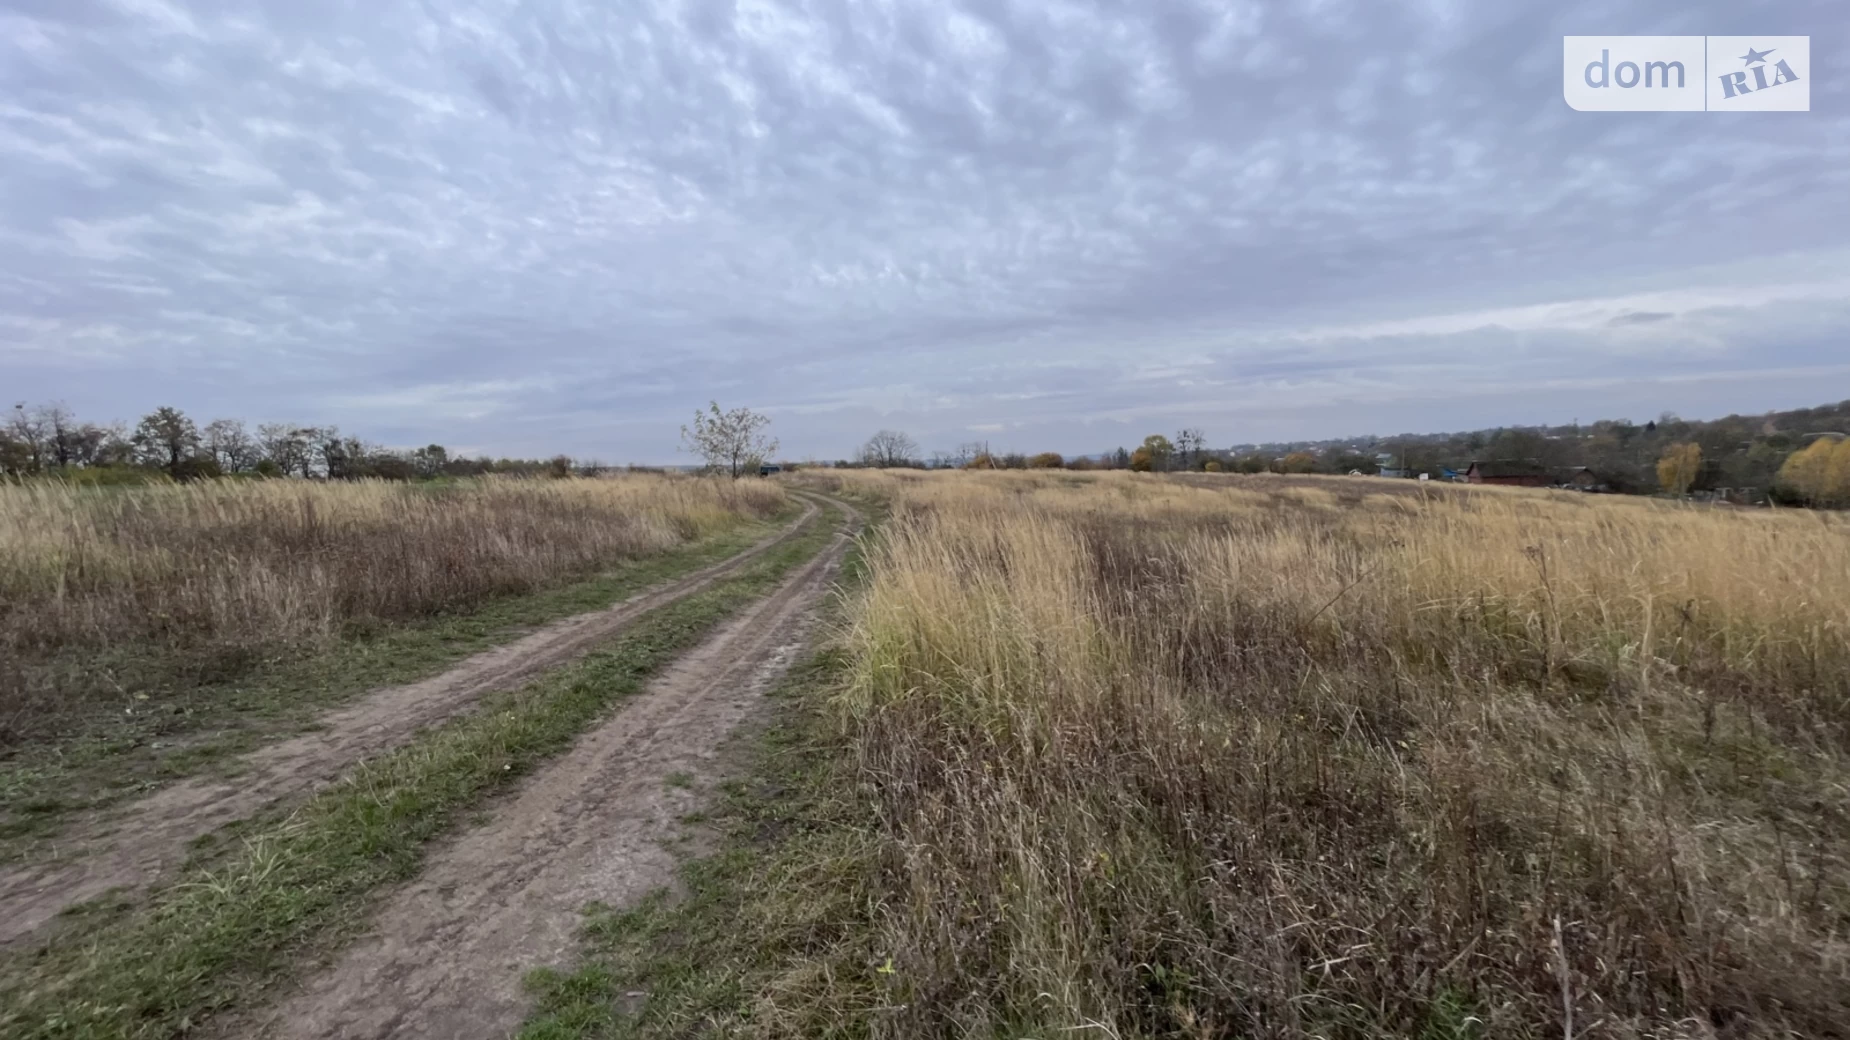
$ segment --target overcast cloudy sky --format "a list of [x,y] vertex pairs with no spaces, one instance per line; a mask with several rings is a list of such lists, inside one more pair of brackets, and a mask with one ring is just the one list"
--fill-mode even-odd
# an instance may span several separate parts
[[[0,397],[66,401],[87,418],[129,418],[167,402],[198,416],[330,423],[386,444],[672,461],[679,422],[709,398],[768,411],[790,457],[840,457],[880,426],[908,430],[928,449],[986,436],[996,447],[1091,452],[1196,424],[1216,443],[1678,413],[1696,417],[1850,398],[1850,6],[1841,0],[1274,0],[0,0]],[[1811,113],[1575,113],[1561,98],[1563,34],[1810,34]]]

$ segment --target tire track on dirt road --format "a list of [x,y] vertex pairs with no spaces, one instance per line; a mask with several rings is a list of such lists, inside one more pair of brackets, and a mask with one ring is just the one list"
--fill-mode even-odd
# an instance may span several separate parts
[[518,1026],[529,1004],[520,983],[527,970],[570,962],[586,904],[626,905],[671,882],[678,859],[663,845],[697,796],[668,782],[683,773],[701,787],[721,774],[715,753],[805,647],[861,514],[839,502],[849,518],[833,542],[779,587],[678,660],[610,718],[494,807],[490,820],[432,853],[422,874],[388,897],[370,932],[273,1009],[232,1024],[231,1035],[282,1038],[504,1038]]
[[148,887],[185,860],[193,840],[282,800],[305,796],[337,779],[356,763],[405,743],[420,731],[468,711],[485,695],[515,688],[532,676],[580,657],[642,615],[707,588],[795,536],[821,512],[817,502],[804,495],[805,510],[792,525],[740,553],[603,609],[562,619],[518,639],[470,657],[439,674],[413,683],[380,689],[322,717],[319,729],[257,749],[241,758],[244,768],[230,779],[198,777],[176,783],[78,827],[60,841],[56,858],[0,870],[0,949],[30,937],[64,909],[115,889]]

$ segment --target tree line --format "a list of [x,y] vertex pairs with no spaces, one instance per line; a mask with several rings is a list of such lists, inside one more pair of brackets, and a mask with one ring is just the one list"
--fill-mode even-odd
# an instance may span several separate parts
[[996,469],[1046,468],[1303,474],[1398,473],[1462,476],[1473,461],[1518,462],[1559,481],[1585,468],[1601,488],[1622,494],[1710,494],[1740,501],[1850,508],[1850,400],[1833,405],[1705,421],[1686,421],[1668,412],[1640,425],[1623,419],[1557,426],[1488,429],[1455,433],[1374,436],[1210,448],[1200,428],[1183,428],[1172,437],[1153,433],[1135,447],[1070,458],[1054,453],[993,452],[986,441],[965,442],[952,451],[921,452],[915,440],[900,431],[882,430],[867,440],[854,460],[839,460],[836,466]]
[[[1327,473],[1462,473],[1472,461],[1519,461],[1553,475],[1585,467],[1606,489],[1624,493],[1727,493],[1742,500],[1850,508],[1850,401],[1814,408],[1692,423],[1667,413],[1640,426],[1627,420],[1601,420],[1590,424],[1211,448],[1199,427],[1148,436],[1135,448],[1069,458],[1056,452],[993,451],[987,441],[971,441],[928,455],[903,431],[880,430],[866,441],[854,460],[838,460],[838,467],[1010,469],[1122,469],[1147,472]],[[19,402],[0,421],[0,476],[23,477],[52,474],[93,482],[134,481],[157,473],[179,480],[232,476],[412,480],[500,473],[565,476],[603,471],[606,466],[561,455],[548,459],[468,458],[435,444],[409,450],[391,449],[325,426],[215,419],[201,426],[176,407],[160,406],[133,425],[82,421],[63,403],[32,406]],[[704,458],[709,470],[740,477],[772,459],[778,443],[765,433],[769,419],[745,408],[723,411],[713,403],[682,430],[684,448]]]
[[1218,470],[1217,455],[1206,448],[1206,439],[1199,429],[1183,429],[1172,442],[1163,435],[1151,435],[1131,453],[1124,448],[1095,457],[1076,455],[1070,459],[1058,452],[993,452],[987,440],[968,440],[949,452],[920,453],[917,441],[895,429],[883,429],[868,439],[853,459],[837,459],[836,468],[863,468],[936,470],[1126,470]]
[[284,478],[416,480],[498,473],[564,476],[603,469],[599,464],[560,456],[542,460],[464,457],[436,443],[410,450],[391,449],[341,432],[338,427],[284,423],[260,423],[253,428],[240,419],[214,419],[201,426],[177,407],[157,407],[131,426],[122,422],[99,423],[81,420],[62,403],[31,406],[19,402],[0,422],[0,475],[15,477],[54,475],[96,483],[131,482],[159,474],[179,481],[240,475]]
[[[1197,428],[1183,428],[1173,439],[1161,434],[1150,435],[1135,449],[1120,448],[1097,456],[1076,456],[1069,458],[1057,452],[1026,453],[993,451],[986,440],[961,443],[953,450],[923,454],[915,440],[901,431],[881,430],[865,442],[854,460],[837,460],[834,465],[841,468],[996,469],[1063,469],[1082,470],[1119,469],[1150,472],[1191,471],[1219,472],[1229,468],[1234,459],[1226,452],[1209,449],[1204,432]],[[1259,472],[1271,467],[1270,461],[1252,471]]]

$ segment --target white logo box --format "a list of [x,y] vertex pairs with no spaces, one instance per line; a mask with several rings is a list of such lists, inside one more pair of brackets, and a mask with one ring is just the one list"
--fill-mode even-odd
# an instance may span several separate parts
[[1569,106],[1580,111],[1810,111],[1810,36],[1568,36],[1564,38],[1563,93]]

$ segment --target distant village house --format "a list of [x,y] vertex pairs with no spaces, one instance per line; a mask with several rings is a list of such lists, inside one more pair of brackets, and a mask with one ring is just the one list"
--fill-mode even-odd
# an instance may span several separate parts
[[1583,491],[1605,491],[1610,490],[1608,484],[1589,468],[1583,466],[1569,470],[1561,482],[1562,486]]

